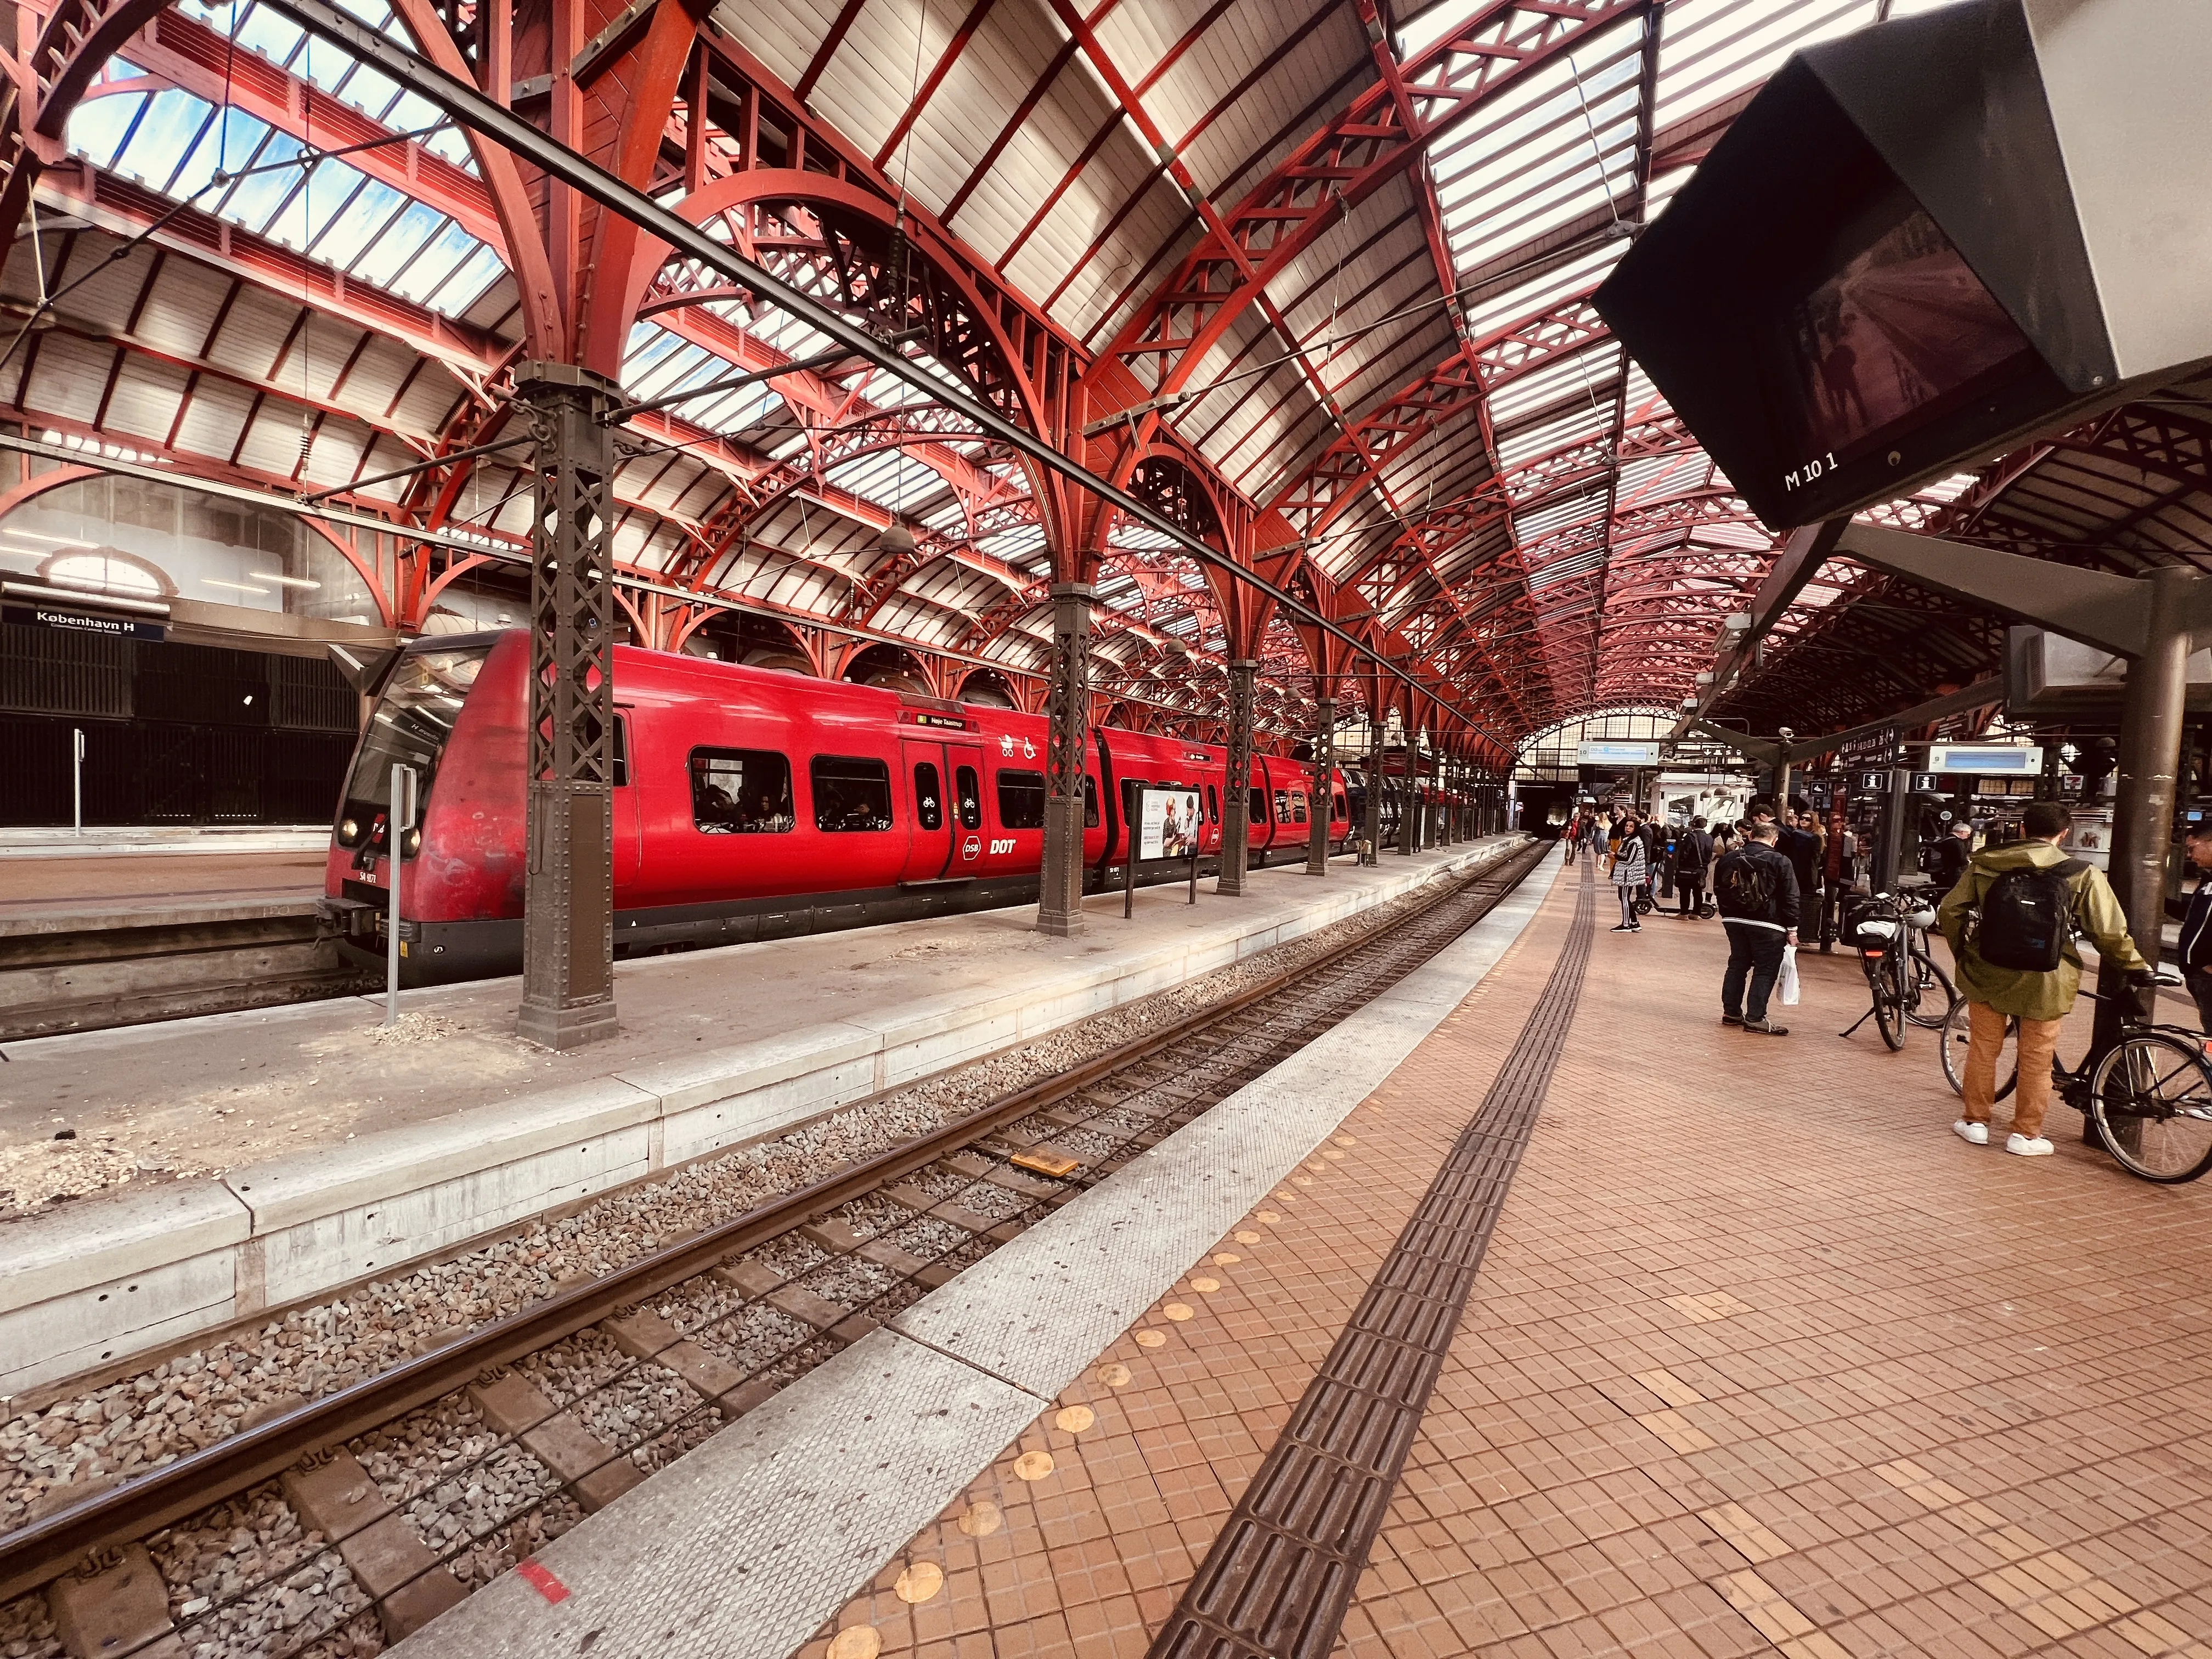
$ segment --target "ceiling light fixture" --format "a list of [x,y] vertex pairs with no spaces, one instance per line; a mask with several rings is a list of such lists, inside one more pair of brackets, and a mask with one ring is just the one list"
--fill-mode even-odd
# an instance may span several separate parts
[[269,590],[243,583],[213,578],[200,578],[203,584],[231,590],[245,594],[257,596],[265,596]]
[[286,586],[311,590],[319,590],[322,585],[319,581],[276,574],[256,571],[250,573],[252,579],[258,581],[266,581]]
[[23,539],[62,546],[90,549],[95,548],[99,544],[80,538],[53,536],[29,531],[12,526],[0,526],[0,532]]

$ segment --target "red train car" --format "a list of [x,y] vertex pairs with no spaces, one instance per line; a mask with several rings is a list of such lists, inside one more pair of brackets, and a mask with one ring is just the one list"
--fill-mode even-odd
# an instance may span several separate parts
[[[1043,850],[1046,722],[1034,715],[618,646],[615,653],[613,847],[617,952],[752,941],[1036,901]],[[394,664],[356,754],[333,827],[323,906],[353,960],[382,962],[392,866],[386,823],[391,765],[405,762],[422,779],[419,823],[399,838],[404,980],[416,985],[520,970],[525,873],[527,635],[514,632],[418,640]],[[1085,755],[1085,886],[1094,891],[1118,877],[1130,843],[1121,804],[1125,783],[1197,788],[1202,799],[1201,856],[1218,854],[1226,755],[1221,747],[1099,726]],[[1255,757],[1250,780],[1250,857],[1263,864],[1271,851],[1306,856],[1310,769],[1279,758]],[[1352,802],[1342,772],[1333,774],[1328,839],[1340,851],[1353,836]],[[1188,868],[1181,859],[1139,865],[1139,880],[1174,879]]]

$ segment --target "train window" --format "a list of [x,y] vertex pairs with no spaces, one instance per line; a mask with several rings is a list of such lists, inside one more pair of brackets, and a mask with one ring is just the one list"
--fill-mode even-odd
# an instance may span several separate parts
[[1219,799],[1216,787],[1210,784],[1206,787],[1207,811],[1209,821],[1218,826],[1221,822]]
[[885,831],[893,828],[889,767],[882,761],[862,757],[816,757],[809,763],[817,828],[826,833]]
[[1308,822],[1307,795],[1304,790],[1297,790],[1291,793],[1291,823],[1302,824]]
[[1010,830],[1041,829],[1043,825],[1047,782],[1043,773],[1001,769],[995,774],[1000,826]]
[[794,828],[790,763],[782,754],[768,751],[701,748],[690,751],[690,769],[695,823],[702,833],[786,833]]
[[1347,819],[1350,816],[1346,796],[1343,792],[1338,791],[1333,794],[1333,817],[1340,820]]
[[930,762],[919,762],[915,768],[914,787],[920,828],[933,832],[942,827],[944,817],[940,777],[938,767]]
[[1267,806],[1264,792],[1257,787],[1249,790],[1247,826],[1264,825],[1267,821]]
[[1279,789],[1273,792],[1274,809],[1274,822],[1279,825],[1291,823],[1288,791]]
[[618,712],[615,718],[611,744],[611,781],[614,787],[626,787],[629,782],[628,756],[628,717]]
[[980,782],[976,769],[967,765],[956,768],[957,810],[958,823],[963,830],[975,830],[981,827],[982,820]]
[[1084,825],[1086,830],[1099,827],[1101,823],[1097,780],[1086,774],[1084,779]]

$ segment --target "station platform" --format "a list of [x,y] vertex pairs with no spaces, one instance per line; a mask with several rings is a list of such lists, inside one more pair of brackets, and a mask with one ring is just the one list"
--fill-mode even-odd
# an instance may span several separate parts
[[[404,992],[402,1023],[384,1030],[382,997],[362,996],[9,1043],[0,1080],[0,1397],[137,1360],[220,1325],[323,1296],[698,1158],[787,1131],[813,1118],[1221,970],[1527,844],[1504,835],[1363,868],[1343,858],[1319,881],[1290,866],[1257,871],[1242,899],[1175,885],[1141,889],[1126,922],[1120,893],[1087,899],[1088,933],[1064,940],[1036,933],[1030,907],[617,963],[618,1037],[561,1055],[514,1036],[519,978]],[[1007,1086],[983,1066],[965,1084],[981,1103]]]
[[1932,1036],[1838,1037],[1866,1005],[1856,957],[1808,953],[1788,1039],[1759,1038],[1719,1024],[1722,926],[1662,916],[1616,935],[1610,893],[1552,865],[1443,954],[1325,1037],[558,1540],[394,1650],[407,1659],[672,1656],[1330,1655],[2194,1655],[2212,1654],[2212,1465],[2200,1415],[2212,1390],[2212,1313],[2202,1273],[2212,1191],[2142,1184],[2078,1142],[2073,1114],[2055,1108],[2056,1158],[2025,1160],[1959,1141]]

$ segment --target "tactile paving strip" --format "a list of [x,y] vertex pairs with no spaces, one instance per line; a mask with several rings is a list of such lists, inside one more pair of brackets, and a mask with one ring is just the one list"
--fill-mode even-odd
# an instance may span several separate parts
[[1251,1483],[1149,1649],[1148,1659],[1326,1659],[1336,1645],[1342,1620],[1414,1438],[1575,1014],[1590,949],[1595,888],[1585,866],[1573,922],[1540,1000],[1486,1095]]

